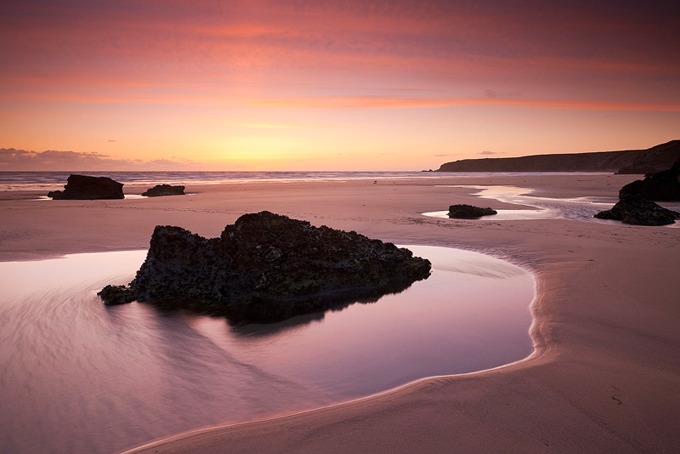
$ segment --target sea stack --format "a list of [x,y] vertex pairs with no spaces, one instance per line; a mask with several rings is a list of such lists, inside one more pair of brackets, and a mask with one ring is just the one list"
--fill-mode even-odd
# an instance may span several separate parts
[[414,282],[428,277],[432,266],[428,260],[416,257],[408,250],[352,232],[337,230],[325,226],[315,227],[308,222],[264,211],[241,216],[234,224],[226,227],[219,238],[207,239],[179,227],[158,225],[154,230],[146,260],[129,286],[107,286],[99,294],[106,304],[118,304],[134,301],[145,301],[166,309],[184,309],[199,313],[226,317],[231,323],[276,322],[294,316],[343,307],[353,303],[373,301],[385,294],[403,291]]
[[107,199],[124,199],[123,188],[123,184],[107,177],[99,177],[71,174],[68,178],[63,190],[49,192],[48,196],[55,200],[84,200]]

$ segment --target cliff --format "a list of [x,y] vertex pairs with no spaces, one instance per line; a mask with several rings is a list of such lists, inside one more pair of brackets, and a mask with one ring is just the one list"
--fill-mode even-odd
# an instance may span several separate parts
[[680,159],[680,140],[674,140],[667,143],[655,146],[646,150],[634,150],[576,153],[528,156],[509,158],[490,158],[461,160],[442,164],[437,171],[442,172],[606,172],[640,174],[660,171],[671,167],[676,160]]

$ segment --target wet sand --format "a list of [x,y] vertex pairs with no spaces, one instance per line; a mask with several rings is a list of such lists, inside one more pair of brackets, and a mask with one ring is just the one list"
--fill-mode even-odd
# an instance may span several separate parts
[[[270,420],[204,430],[143,447],[149,452],[449,452],[454,449],[464,452],[672,452],[680,443],[677,421],[680,416],[680,368],[679,349],[680,291],[680,228],[640,227],[559,219],[475,222],[424,217],[421,213],[441,210],[455,203],[483,204],[468,190],[440,185],[512,185],[531,188],[548,197],[614,197],[622,185],[638,178],[633,175],[598,175],[457,178],[309,183],[278,183],[187,187],[192,196],[108,201],[35,201],[20,198],[31,194],[2,194],[0,204],[3,222],[0,226],[0,260],[32,259],[69,253],[144,248],[155,224],[176,224],[206,236],[214,236],[243,213],[268,210],[402,244],[440,245],[483,251],[512,261],[536,272],[539,294],[533,306],[535,352],[530,358],[498,369],[464,375],[427,378],[384,393],[343,404]],[[511,204],[484,200],[483,205],[498,209],[514,208]]]

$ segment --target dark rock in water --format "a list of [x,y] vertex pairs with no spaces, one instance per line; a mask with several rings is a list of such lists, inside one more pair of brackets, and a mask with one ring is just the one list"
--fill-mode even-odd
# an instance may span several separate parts
[[181,185],[174,186],[166,184],[161,184],[153,187],[142,193],[142,196],[151,197],[165,196],[180,195],[185,195],[185,186]]
[[484,208],[468,205],[462,204],[450,206],[448,214],[449,218],[467,219],[475,219],[479,218],[483,216],[494,215],[498,212],[490,208]]
[[68,178],[63,191],[50,191],[47,196],[57,200],[83,200],[106,199],[124,199],[123,189],[123,184],[107,177],[97,177],[81,175],[75,175],[71,174]]
[[102,299],[106,305],[116,305],[130,303],[134,301],[134,297],[127,287],[120,285],[116,286],[110,285],[106,285],[98,294]]
[[595,218],[621,221],[626,224],[637,225],[659,226],[673,224],[675,220],[680,219],[680,213],[664,208],[651,201],[636,195],[624,195],[614,206],[611,210],[602,211],[594,215]]
[[620,198],[626,195],[636,194],[641,196],[650,200],[663,201],[680,201],[680,159],[670,169],[655,173],[646,175],[644,180],[637,180],[622,187],[619,193]]
[[[267,212],[242,215],[234,224],[226,227],[219,238],[207,239],[179,227],[157,226],[154,230],[146,260],[126,290],[126,298],[150,302],[162,308],[189,310],[204,314],[226,316],[232,323],[275,322],[294,316],[342,307],[357,301],[374,299],[384,294],[402,291],[415,281],[428,278],[431,267],[430,262],[392,244],[370,239],[355,232],[347,232],[324,227],[314,227],[310,223]],[[99,295],[106,301],[108,285]]]

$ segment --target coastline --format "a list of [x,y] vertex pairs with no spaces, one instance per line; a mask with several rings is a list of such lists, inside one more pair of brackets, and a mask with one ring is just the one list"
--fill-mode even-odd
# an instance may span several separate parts
[[[440,210],[454,203],[478,203],[479,199],[466,189],[435,186],[442,184],[501,184],[531,187],[548,196],[614,196],[622,185],[637,178],[629,175],[524,176],[416,180],[289,183],[260,183],[188,187],[196,195],[149,200],[36,202],[27,200],[2,200],[0,206],[7,220],[0,229],[0,260],[22,260],[73,253],[145,248],[155,224],[176,224],[206,236],[214,236],[241,214],[264,209],[398,243],[449,246],[489,253],[528,268],[536,274],[538,292],[532,308],[535,351],[527,360],[474,374],[427,378],[359,400],[279,418],[199,431],[144,446],[133,452],[215,452],[226,449],[237,452],[267,452],[428,451],[533,451],[543,450],[605,452],[671,451],[680,441],[674,422],[680,413],[680,399],[675,391],[680,384],[680,366],[675,358],[680,339],[674,322],[680,314],[675,302],[680,289],[676,276],[680,263],[680,230],[591,223],[560,219],[484,222],[426,218],[419,213]],[[494,208],[514,208],[509,204],[493,203]]]

